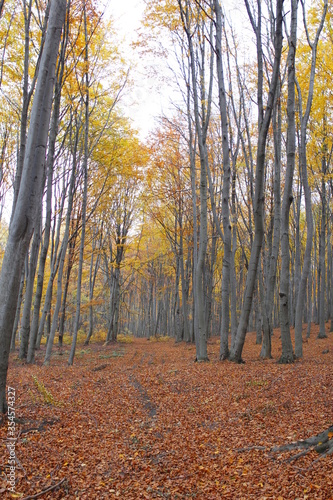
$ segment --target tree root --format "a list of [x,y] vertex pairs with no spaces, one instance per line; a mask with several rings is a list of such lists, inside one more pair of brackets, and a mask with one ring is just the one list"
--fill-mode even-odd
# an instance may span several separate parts
[[[307,439],[294,442],[271,448],[269,453],[276,453],[302,449],[304,450],[286,459],[287,462],[293,462],[304,456],[314,450],[321,456],[313,461],[311,466],[319,460],[329,455],[333,454],[333,426],[330,427],[318,434]],[[248,447],[235,450],[239,452],[249,451],[254,449],[261,450],[266,450],[268,447],[260,446],[252,446]]]
[[307,439],[298,441],[293,443],[286,444],[281,446],[272,448],[271,452],[277,452],[288,451],[305,448],[306,449],[306,453],[302,452],[292,457],[289,461],[296,459],[314,449],[316,452],[325,456],[333,452],[333,426],[330,426],[329,428],[322,432],[318,434]]

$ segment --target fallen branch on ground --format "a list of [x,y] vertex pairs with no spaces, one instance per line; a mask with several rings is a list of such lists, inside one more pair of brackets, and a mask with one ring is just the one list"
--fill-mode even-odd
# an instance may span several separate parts
[[35,499],[55,489],[61,485],[66,481],[66,478],[64,478],[54,485],[51,486],[34,495],[29,496],[24,498],[23,500],[30,500]]

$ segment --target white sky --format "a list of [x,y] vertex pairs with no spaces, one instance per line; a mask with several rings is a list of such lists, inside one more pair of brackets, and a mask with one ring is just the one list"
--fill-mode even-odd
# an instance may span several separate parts
[[155,118],[161,115],[163,107],[166,105],[167,99],[163,98],[159,83],[145,68],[145,62],[139,59],[138,53],[131,47],[131,43],[137,39],[137,33],[144,11],[144,0],[101,0],[106,6],[106,13],[114,18],[114,26],[119,38],[122,40],[122,47],[121,51],[131,68],[130,76],[135,82],[134,88],[130,89],[124,102],[125,114],[133,120],[133,126],[139,130],[139,134],[142,139],[154,128]]
[[[131,43],[137,39],[137,31],[140,27],[140,22],[143,16],[145,5],[144,0],[100,0],[101,4],[106,6],[106,13],[113,17],[115,29],[119,37],[123,42],[123,48],[122,52],[132,69],[131,76],[135,82],[135,87],[128,91],[125,103],[125,114],[133,120],[133,126],[139,130],[140,139],[144,139],[157,123],[157,119],[164,113],[170,116],[170,109],[175,109],[169,104],[175,97],[175,87],[164,83],[145,68],[148,59],[140,59],[137,51],[131,47]],[[227,0],[223,4],[228,16],[232,18],[234,27],[237,26],[242,37],[246,37],[247,41],[246,45],[248,51],[249,43],[249,37],[253,37],[253,33],[249,25],[244,30],[247,17],[243,2],[239,0]],[[165,75],[171,74],[166,61],[161,59],[155,60],[156,72]],[[152,65],[152,59],[148,62]]]

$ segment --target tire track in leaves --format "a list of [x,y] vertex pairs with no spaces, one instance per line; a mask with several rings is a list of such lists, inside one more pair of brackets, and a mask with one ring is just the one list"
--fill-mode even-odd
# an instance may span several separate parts
[[131,383],[134,387],[139,393],[141,398],[142,403],[144,407],[147,412],[150,419],[153,419],[157,417],[157,409],[156,405],[152,402],[149,396],[147,391],[142,385],[134,376],[130,376],[129,379]]

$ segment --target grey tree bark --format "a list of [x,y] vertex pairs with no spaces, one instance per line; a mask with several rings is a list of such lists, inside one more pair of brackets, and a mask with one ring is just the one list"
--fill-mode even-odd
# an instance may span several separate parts
[[16,338],[20,317],[21,307],[23,296],[23,291],[25,280],[25,266],[24,266],[22,271],[20,283],[19,288],[19,292],[16,310],[13,328],[11,342],[10,350],[11,352],[15,351],[16,342]]
[[64,265],[68,244],[70,223],[72,211],[74,194],[77,165],[77,152],[79,133],[79,125],[80,119],[77,120],[76,127],[76,132],[74,141],[73,154],[72,153],[73,160],[69,190],[65,229],[61,247],[57,281],[57,289],[56,302],[52,318],[50,334],[48,339],[44,361],[43,365],[47,366],[50,361],[57,325],[62,296],[62,282]]
[[[76,241],[79,229],[81,219],[80,218],[80,210],[81,209],[77,208],[76,217],[74,216],[71,221],[69,239],[68,243],[67,258],[67,263],[63,287],[62,300],[60,309],[59,313],[58,332],[58,346],[61,348],[63,345],[63,340],[65,328],[66,319],[66,315],[67,299],[70,282],[71,273],[74,265],[75,257]],[[73,208],[73,213],[75,213],[75,208]]]
[[14,212],[12,215],[8,238],[0,276],[0,412],[5,412],[7,408],[6,397],[6,385],[10,344],[19,290],[19,286],[24,260],[34,228],[36,213],[39,207],[43,189],[42,183],[45,164],[45,157],[52,102],[56,63],[61,34],[66,12],[66,0],[59,0],[51,2],[50,16],[44,48],[41,60],[40,67],[32,109],[21,183]]
[[[191,18],[189,1],[185,0],[185,7],[182,0],[178,1],[183,27],[188,41],[189,59],[191,74],[192,90],[196,130],[198,141],[200,164],[200,219],[198,259],[196,269],[196,281],[194,291],[197,297],[196,301],[198,316],[198,330],[195,334],[196,350],[196,361],[208,361],[207,348],[207,339],[205,319],[204,280],[204,266],[207,247],[207,168],[208,158],[206,141],[211,109],[212,88],[213,78],[213,51],[211,51],[209,73],[208,94],[206,91],[205,58],[206,58],[204,29],[199,15],[195,26],[191,26]],[[197,51],[200,52],[200,63],[198,66],[193,43],[193,35],[191,29],[199,33],[200,39],[200,44]],[[210,32],[212,32],[212,22],[210,25]],[[211,33],[210,34],[210,41],[212,38]],[[199,101],[201,105],[199,108]]]
[[293,348],[291,340],[289,316],[289,309],[290,305],[289,301],[290,265],[289,240],[289,219],[290,207],[293,199],[292,194],[292,188],[295,164],[295,143],[296,139],[295,130],[295,59],[297,39],[297,22],[298,0],[291,0],[291,25],[289,38],[288,65],[288,87],[287,110],[287,166],[285,176],[285,182],[283,196],[281,218],[281,257],[280,294],[280,320],[282,351],[280,359],[280,363],[292,363],[294,360]]
[[19,358],[23,360],[27,358],[28,347],[30,332],[30,326],[31,308],[33,296],[34,283],[37,265],[40,242],[41,234],[40,235],[41,215],[41,210],[37,217],[36,226],[34,229],[34,234],[31,247],[28,276],[27,276],[23,312],[21,322],[20,335],[21,341],[20,345]]
[[[101,255],[100,250],[102,246],[103,236],[103,220],[99,227],[96,223],[97,228],[93,238],[90,268],[89,279],[89,303],[90,301],[89,310],[89,330],[84,344],[88,345],[93,334],[94,328],[94,313],[93,309],[92,302],[94,295],[94,291],[97,274],[99,268]],[[95,254],[97,252],[96,260],[94,262]]]
[[262,99],[263,83],[263,68],[261,38],[261,13],[260,2],[258,2],[258,23],[256,24],[251,12],[247,0],[245,1],[251,23],[257,38],[258,82],[258,103],[259,107],[258,134],[257,159],[255,181],[254,214],[255,233],[251,253],[246,281],[243,304],[235,341],[231,347],[229,359],[238,363],[242,362],[242,352],[245,340],[251,308],[255,284],[264,231],[264,223],[263,219],[264,211],[264,186],[266,151],[266,141],[272,113],[277,85],[279,73],[282,45],[282,12],[283,0],[277,0],[276,5],[276,14],[275,37],[274,43],[275,47],[274,62],[267,103],[265,111],[264,111]]
[[190,342],[190,331],[188,315],[188,301],[187,303],[188,298],[187,287],[185,278],[184,263],[184,257],[183,234],[183,220],[182,207],[180,207],[179,212],[179,223],[180,229],[179,248],[180,268],[180,272],[182,295],[182,303],[183,319],[184,329],[183,338],[185,342]]
[[308,281],[308,288],[307,295],[308,301],[307,308],[307,331],[306,338],[310,338],[311,329],[312,313],[312,284],[313,268],[313,264],[310,269],[310,271]]
[[85,53],[84,58],[86,66],[84,86],[85,86],[84,98],[85,114],[84,150],[83,167],[83,177],[84,181],[82,203],[82,214],[81,237],[79,257],[78,275],[77,284],[77,298],[75,319],[73,331],[73,335],[70,354],[68,362],[68,366],[73,364],[79,327],[81,303],[81,297],[82,275],[84,251],[86,221],[87,201],[88,179],[88,167],[89,145],[89,82],[88,65],[89,61],[87,21],[86,8],[86,1],[84,4],[84,21],[85,43]]
[[306,23],[306,15],[304,1],[301,0],[303,11],[303,17],[308,43],[311,49],[311,66],[307,102],[305,111],[303,116],[303,109],[301,89],[297,82],[299,108],[299,112],[301,124],[300,151],[299,152],[301,168],[302,181],[304,189],[306,218],[307,224],[307,234],[302,273],[296,306],[295,319],[295,354],[297,358],[303,357],[302,338],[303,313],[306,293],[306,286],[311,264],[311,257],[313,234],[313,217],[312,212],[311,189],[308,182],[307,167],[306,142],[307,129],[313,98],[316,66],[317,50],[320,35],[323,28],[328,6],[327,0],[324,0],[324,6],[320,22],[313,42],[310,41]]
[[326,287],[326,275],[325,268],[326,264],[325,260],[326,238],[326,206],[327,202],[326,197],[326,184],[325,180],[326,168],[325,147],[324,150],[324,156],[322,159],[322,183],[321,190],[321,226],[320,239],[319,256],[321,271],[320,296],[319,323],[319,329],[318,338],[327,338],[325,327],[325,303],[326,293],[325,295]]
[[220,116],[222,135],[223,169],[222,200],[223,248],[224,248],[222,272],[222,316],[220,338],[220,360],[228,359],[229,353],[229,348],[228,343],[230,319],[230,290],[231,260],[232,256],[231,249],[231,229],[229,205],[231,169],[230,166],[230,155],[227,104],[224,77],[224,73],[222,57],[222,12],[219,0],[214,0],[214,6],[216,21],[216,41],[215,48],[217,68]]
[[[55,92],[52,116],[51,121],[46,169],[47,180],[46,203],[46,213],[44,229],[44,236],[40,253],[37,277],[37,283],[34,301],[33,314],[31,324],[30,335],[27,358],[27,363],[33,363],[35,358],[35,352],[39,321],[40,310],[44,283],[44,274],[46,261],[49,245],[51,228],[53,180],[54,163],[56,139],[58,134],[60,110],[61,94],[62,86],[64,75],[65,53],[68,39],[69,27],[69,15],[67,15],[67,25],[63,33],[58,68],[57,77],[55,85]],[[67,12],[69,14],[70,3],[68,1]]]
[[282,126],[280,90],[280,89],[280,85],[276,97],[276,101],[273,113],[274,154],[275,154],[274,161],[274,214],[273,231],[272,248],[269,256],[267,288],[266,295],[263,299],[264,309],[262,312],[264,320],[263,337],[262,347],[260,357],[267,359],[272,358],[271,349],[271,338],[273,330],[273,318],[274,292],[276,283],[277,265],[279,252],[281,217],[281,174],[280,170],[281,158],[281,140],[282,134],[281,130]]
[[[49,314],[50,310],[53,290],[53,286],[54,280],[58,271],[62,250],[62,246],[58,254],[58,249],[60,241],[60,232],[61,226],[62,216],[66,193],[66,191],[64,188],[62,199],[58,223],[56,239],[54,247],[53,255],[51,257],[51,268],[50,277],[48,283],[44,302],[42,315],[40,321],[36,323],[37,329],[38,327],[35,345],[32,344],[33,337],[31,337],[31,348],[29,345],[29,349],[39,349],[41,341],[44,331],[45,323]],[[33,331],[31,335],[35,335]]]
[[22,92],[22,107],[20,123],[20,143],[18,153],[17,165],[14,183],[14,191],[13,208],[12,217],[14,212],[20,188],[24,165],[26,151],[27,141],[28,113],[30,105],[35,89],[40,65],[40,61],[44,48],[46,29],[49,17],[50,2],[48,2],[45,14],[44,22],[38,59],[36,65],[33,77],[29,89],[29,75],[30,53],[30,27],[32,15],[32,0],[27,3],[27,0],[23,0],[24,30],[25,35],[24,66]]

